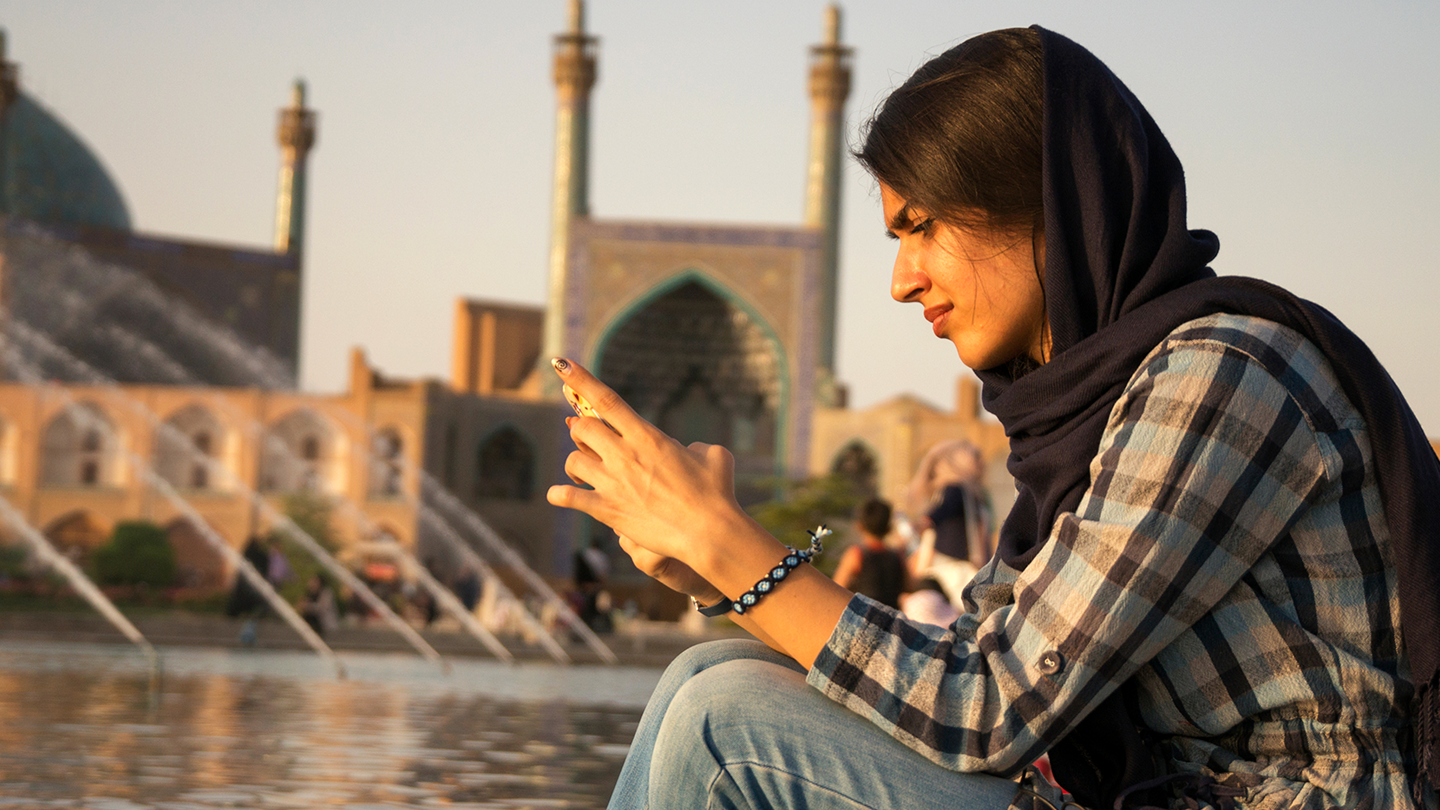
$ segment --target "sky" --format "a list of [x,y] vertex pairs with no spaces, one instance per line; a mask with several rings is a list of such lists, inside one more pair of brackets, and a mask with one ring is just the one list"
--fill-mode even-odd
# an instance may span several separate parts
[[[310,168],[301,369],[305,389],[336,392],[345,384],[347,349],[358,344],[388,376],[447,376],[454,300],[461,296],[541,305],[544,298],[554,117],[550,38],[565,27],[565,0],[394,3],[371,0],[196,2],[189,0],[0,0],[0,18],[24,88],[78,132],[117,180],[139,231],[250,246],[272,243],[278,154],[274,124],[294,78],[304,77],[320,122]],[[1037,23],[1066,34],[1104,59],[1150,109],[1187,167],[1191,224],[1219,234],[1218,273],[1262,277],[1327,306],[1369,343],[1409,398],[1429,434],[1440,437],[1440,316],[1435,247],[1440,198],[1440,2],[1196,2],[854,0],[844,3],[844,40],[856,50],[847,138],[886,94],[931,55],[983,30]],[[588,27],[600,37],[599,82],[593,95],[591,205],[596,218],[798,225],[802,212],[808,117],[807,48],[820,40],[823,1],[589,0]],[[908,392],[948,409],[962,368],[951,345],[934,339],[917,306],[895,304],[887,292],[895,245],[884,238],[875,185],[850,162],[843,191],[838,370],[858,407]]]

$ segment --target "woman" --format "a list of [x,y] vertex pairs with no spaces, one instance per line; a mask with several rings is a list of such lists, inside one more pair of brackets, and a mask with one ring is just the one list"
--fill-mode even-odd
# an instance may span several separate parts
[[929,579],[936,581],[951,603],[959,604],[964,587],[993,554],[988,508],[981,484],[983,461],[978,448],[963,439],[939,443],[926,452],[909,486],[910,511],[919,517],[911,527],[920,529],[919,543],[910,558],[911,573],[917,583]]
[[[891,295],[913,303],[984,382],[984,403],[1006,426],[1018,492],[994,556],[966,590],[966,614],[947,629],[912,624],[800,564],[737,619],[766,644],[706,644],[678,658],[661,681],[639,728],[611,807],[1004,807],[1044,792],[1026,765],[1048,750],[1058,778],[1083,806],[1436,807],[1436,763],[1440,468],[1401,395],[1363,344],[1322,309],[1261,281],[1216,278],[1208,265],[1219,249],[1212,233],[1187,230],[1181,165],[1143,107],[1101,62],[1067,38],[1036,28],[983,34],[927,63],[881,105],[857,156],[879,181],[887,230],[899,242]],[[594,488],[552,487],[550,502],[583,510],[614,528],[641,569],[706,606],[745,593],[788,553],[734,504],[730,454],[715,446],[681,447],[649,426],[579,366],[557,359],[557,372],[604,417],[573,420],[568,475]]]

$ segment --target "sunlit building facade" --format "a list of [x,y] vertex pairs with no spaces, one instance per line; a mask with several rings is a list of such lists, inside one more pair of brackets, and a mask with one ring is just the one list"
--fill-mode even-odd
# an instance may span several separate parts
[[946,439],[970,438],[990,462],[997,506],[1008,504],[1004,434],[980,414],[973,388],[962,388],[954,412],[904,397],[861,411],[850,409],[835,369],[841,169],[852,51],[841,40],[839,9],[826,10],[821,43],[811,48],[809,153],[804,208],[797,223],[759,226],[603,219],[589,207],[590,108],[599,73],[597,39],[585,29],[583,3],[571,0],[568,29],[553,42],[557,108],[547,306],[479,300],[457,301],[450,380],[391,380],[353,352],[347,391],[327,396],[296,392],[308,160],[318,129],[300,82],[279,117],[280,165],[273,246],[237,247],[135,233],[118,186],[84,143],[22,88],[18,67],[4,60],[0,122],[0,334],[0,494],[59,546],[80,558],[104,541],[119,520],[146,519],[167,528],[186,585],[222,587],[235,572],[204,542],[178,496],[233,548],[272,528],[268,510],[281,508],[287,493],[308,492],[330,497],[341,559],[355,566],[386,553],[392,539],[426,562],[454,564],[424,510],[435,486],[483,517],[533,568],[557,581],[569,577],[573,550],[607,530],[545,503],[545,489],[563,478],[566,409],[545,359],[560,354],[585,362],[651,421],[680,440],[722,443],[737,456],[738,495],[748,503],[772,496],[776,479],[842,472],[874,492],[899,500],[914,466],[929,447]]

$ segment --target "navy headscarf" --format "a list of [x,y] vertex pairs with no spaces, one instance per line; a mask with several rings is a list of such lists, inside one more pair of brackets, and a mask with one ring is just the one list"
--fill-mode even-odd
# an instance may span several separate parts
[[[1017,379],[1000,369],[981,372],[985,407],[1000,419],[1012,444],[1008,465],[1017,482],[1018,498],[1001,531],[997,555],[1019,570],[1035,557],[1059,514],[1075,510],[1090,483],[1089,467],[1114,404],[1145,356],[1180,324],[1218,312],[1253,316],[1291,327],[1317,346],[1328,359],[1345,392],[1366,421],[1398,574],[1405,647],[1419,698],[1415,728],[1421,771],[1415,788],[1440,780],[1440,748],[1435,741],[1440,709],[1436,694],[1440,663],[1440,464],[1403,396],[1367,346],[1326,310],[1261,280],[1217,276],[1208,266],[1218,252],[1218,239],[1208,231],[1187,229],[1184,171],[1166,139],[1137,99],[1100,60],[1071,40],[1036,26],[1042,44],[1044,81],[1043,183],[1046,305],[1053,341],[1051,361]],[[1124,789],[1154,777],[1149,751],[1140,738],[1123,687],[1082,719],[1074,732],[1050,751],[1057,778],[1083,802],[1109,807]]]

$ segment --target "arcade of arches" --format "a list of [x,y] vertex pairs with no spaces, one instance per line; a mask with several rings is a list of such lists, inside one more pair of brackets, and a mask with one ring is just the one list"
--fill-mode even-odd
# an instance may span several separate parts
[[[416,436],[423,436],[427,386],[410,384],[336,395],[306,395],[250,389],[122,386],[97,393],[93,387],[67,386],[62,390],[0,381],[0,495],[33,526],[79,561],[108,541],[113,526],[125,521],[147,521],[163,527],[177,555],[176,586],[225,587],[233,573],[225,560],[183,516],[198,513],[227,544],[239,550],[250,536],[270,532],[270,512],[251,503],[250,492],[259,492],[272,507],[283,512],[286,493],[306,490],[349,499],[353,506],[331,512],[343,560],[346,550],[368,540],[373,526],[385,525],[404,547],[415,548],[418,538],[415,502],[420,476],[409,472],[425,464]],[[366,404],[382,417],[367,420],[382,426],[372,438],[362,417]],[[18,532],[0,525],[0,543],[18,543]],[[171,498],[171,492],[190,502],[183,510]]]

